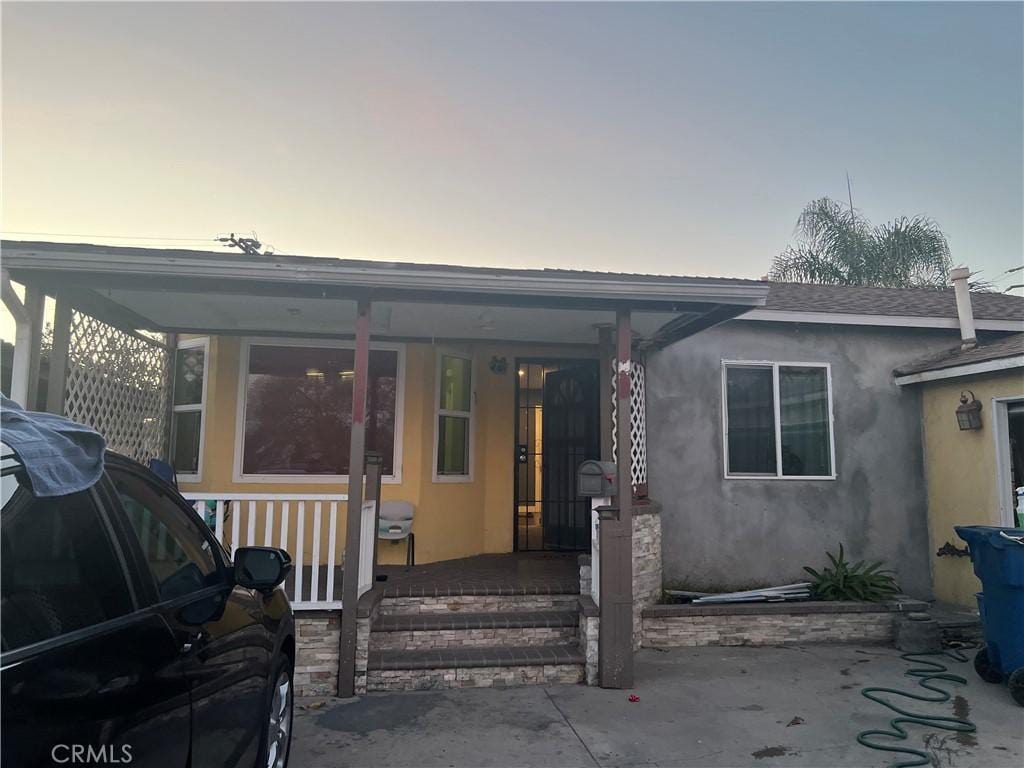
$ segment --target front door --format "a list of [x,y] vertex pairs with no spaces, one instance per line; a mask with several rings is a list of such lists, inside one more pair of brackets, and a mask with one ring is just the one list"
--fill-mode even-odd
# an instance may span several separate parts
[[576,474],[581,461],[600,457],[600,441],[598,365],[592,360],[520,362],[518,474],[516,506],[517,516],[517,550],[587,550],[590,542],[590,500],[576,496]]

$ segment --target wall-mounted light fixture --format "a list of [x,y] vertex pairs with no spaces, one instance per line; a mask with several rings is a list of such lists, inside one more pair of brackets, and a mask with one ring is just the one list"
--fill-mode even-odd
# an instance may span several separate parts
[[961,391],[960,400],[960,404],[956,410],[957,422],[960,430],[974,430],[981,429],[982,425],[981,413],[982,405],[975,397],[973,392],[969,390]]

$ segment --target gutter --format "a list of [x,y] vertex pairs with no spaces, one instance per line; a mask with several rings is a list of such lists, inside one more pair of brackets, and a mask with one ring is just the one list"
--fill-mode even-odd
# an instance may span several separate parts
[[[952,317],[862,314],[824,312],[806,312],[785,310],[753,309],[736,319],[743,320],[797,323],[846,325],[925,328],[960,329],[959,319]],[[991,331],[1024,332],[1024,320],[1008,320],[975,319],[974,324],[977,330]]]
[[1017,368],[1024,368],[1024,355],[1016,355],[1008,357],[964,365],[954,366],[894,377],[894,381],[897,385],[902,386],[938,380],[990,373]]

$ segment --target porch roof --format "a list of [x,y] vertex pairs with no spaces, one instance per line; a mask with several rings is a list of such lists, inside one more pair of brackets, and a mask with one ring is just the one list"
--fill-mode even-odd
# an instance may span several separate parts
[[506,269],[294,256],[269,256],[203,251],[132,248],[98,245],[3,241],[3,263],[13,279],[54,294],[59,292],[84,311],[121,327],[162,332],[346,337],[354,329],[357,299],[372,301],[371,330],[375,339],[596,343],[596,327],[613,323],[615,310],[628,307],[633,313],[633,328],[643,342],[661,346],[766,304],[768,283],[750,280],[543,269]]

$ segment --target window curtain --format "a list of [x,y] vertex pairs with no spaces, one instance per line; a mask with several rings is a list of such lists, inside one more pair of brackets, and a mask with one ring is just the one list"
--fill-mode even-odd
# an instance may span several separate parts
[[[345,475],[349,469],[354,352],[350,349],[261,345],[253,344],[250,349],[247,383],[243,453],[243,474]],[[382,454],[384,475],[393,474],[396,424],[397,353],[389,350],[371,350],[369,359],[366,430],[366,447]]]
[[827,375],[824,368],[779,367],[779,380],[783,476],[831,476],[831,465],[829,431]]

